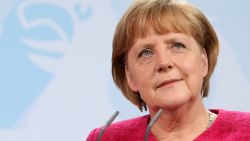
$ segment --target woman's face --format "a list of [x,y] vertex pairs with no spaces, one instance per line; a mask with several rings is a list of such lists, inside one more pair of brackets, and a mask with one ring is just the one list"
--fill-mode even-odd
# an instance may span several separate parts
[[201,48],[194,38],[188,34],[171,32],[163,35],[156,34],[155,32],[149,32],[145,38],[138,38],[134,44],[131,48],[128,53],[126,69],[126,75],[129,86],[133,91],[140,93],[141,97],[147,105],[151,108],[157,108],[174,109],[179,107],[184,104],[191,102],[198,97],[201,98],[200,94],[203,81],[203,77],[207,76],[208,66],[207,55]]

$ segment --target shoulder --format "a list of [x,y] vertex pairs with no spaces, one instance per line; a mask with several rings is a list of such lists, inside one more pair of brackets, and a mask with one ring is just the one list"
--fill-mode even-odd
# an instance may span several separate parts
[[233,111],[221,110],[217,110],[219,111],[218,114],[218,118],[224,121],[228,121],[226,122],[230,123],[234,124],[233,123],[238,125],[241,124],[250,124],[250,113],[248,112]]
[[250,137],[250,113],[247,112],[231,111],[219,109],[220,110],[214,109],[213,108],[212,112],[217,114],[217,117],[213,124],[204,132],[199,136],[197,137],[196,141],[205,140],[212,140],[216,141],[227,140],[239,140],[244,141],[249,139]]
[[[131,137],[136,138],[141,138],[143,135],[146,129],[147,123],[149,119],[149,116],[147,115],[143,116],[130,119],[117,122],[112,124],[107,128],[103,134],[102,139],[111,141],[114,140],[118,140],[122,138],[126,137],[131,139]],[[89,141],[96,140],[96,139],[101,128],[102,127],[92,130],[87,139],[87,141]]]
[[240,139],[241,140],[245,140],[250,138],[250,113],[244,112],[235,111],[221,110],[211,110],[211,111],[216,113],[217,111],[217,118],[210,128],[206,131],[207,135],[210,135],[211,138],[221,140],[221,139],[226,140],[236,140]]
[[213,112],[217,114],[218,115],[217,118],[214,123],[212,127],[214,127],[222,130],[223,129],[227,129],[242,130],[244,126],[245,127],[249,128],[250,131],[250,113],[246,112],[234,111],[223,110],[221,109],[219,110],[210,110]]

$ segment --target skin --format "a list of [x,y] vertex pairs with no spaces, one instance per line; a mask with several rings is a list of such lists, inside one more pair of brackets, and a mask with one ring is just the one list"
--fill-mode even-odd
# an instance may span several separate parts
[[208,62],[206,53],[192,36],[184,33],[177,33],[171,32],[161,35],[157,34],[152,30],[150,30],[145,38],[138,38],[128,53],[126,69],[126,75],[129,86],[133,91],[140,93],[141,97],[148,106],[151,118],[160,108],[164,108],[164,112],[153,127],[152,132],[158,140],[166,140],[170,139],[181,140],[192,140],[200,134],[206,129],[208,121],[208,113],[202,101],[201,91],[203,79],[207,74],[208,68]]

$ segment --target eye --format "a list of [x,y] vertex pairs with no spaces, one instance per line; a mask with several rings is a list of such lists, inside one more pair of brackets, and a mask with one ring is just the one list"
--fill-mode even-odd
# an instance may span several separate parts
[[138,56],[139,58],[144,57],[149,57],[153,54],[151,50],[149,49],[143,49],[139,54]]
[[185,45],[179,42],[177,42],[173,44],[172,47],[173,48],[177,49],[178,50],[184,48],[186,48]]

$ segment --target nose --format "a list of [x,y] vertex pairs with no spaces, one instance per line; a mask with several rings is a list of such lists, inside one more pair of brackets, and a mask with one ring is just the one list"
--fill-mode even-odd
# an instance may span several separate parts
[[156,71],[160,73],[162,72],[166,72],[172,69],[173,67],[173,61],[171,56],[166,49],[165,50],[161,50],[163,51],[158,52],[157,59],[156,67]]

